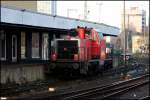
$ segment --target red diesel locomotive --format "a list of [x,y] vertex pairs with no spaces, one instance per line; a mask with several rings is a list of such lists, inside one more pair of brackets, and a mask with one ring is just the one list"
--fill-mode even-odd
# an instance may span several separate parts
[[85,74],[85,75],[89,74],[96,73],[102,70],[102,65],[103,67],[106,57],[106,43],[103,37],[103,34],[96,31],[97,30],[93,28],[79,27],[78,25],[78,27],[74,29],[70,29],[67,35],[60,36],[62,37],[60,38],[54,38],[52,42],[51,62],[51,67],[50,65],[51,70],[56,69],[68,69],[68,71],[75,70],[79,72],[81,74]]

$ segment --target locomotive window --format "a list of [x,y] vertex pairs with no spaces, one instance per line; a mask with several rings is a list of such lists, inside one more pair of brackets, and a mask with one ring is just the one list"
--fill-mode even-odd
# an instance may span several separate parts
[[69,31],[70,35],[70,36],[74,36],[74,37],[78,35],[78,32],[75,30],[73,29]]
[[93,40],[97,40],[96,33],[94,30],[93,35]]
[[99,32],[98,32],[101,40],[102,38],[103,40],[103,34]]
[[90,35],[91,35],[91,31],[89,30],[88,30],[84,33]]
[[93,38],[91,36],[91,31],[87,29],[85,32],[85,34],[87,37],[85,38],[91,38],[89,39]]

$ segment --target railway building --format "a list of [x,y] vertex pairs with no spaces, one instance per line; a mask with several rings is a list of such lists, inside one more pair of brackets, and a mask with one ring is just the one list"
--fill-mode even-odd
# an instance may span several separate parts
[[14,8],[1,6],[1,14],[0,41],[0,45],[1,75],[1,83],[4,84],[10,82],[20,83],[25,82],[33,81],[37,80],[41,80],[45,78],[45,67],[49,65],[51,61],[50,57],[51,49],[51,40],[55,37],[60,37],[61,34],[66,34],[68,30],[69,29],[74,28],[78,26],[88,27],[92,27],[96,28],[100,32],[104,34],[104,35],[117,36],[119,32],[119,28],[111,26],[101,23],[97,23],[76,19],[68,18],[60,16],[44,14],[31,11],[23,9]]

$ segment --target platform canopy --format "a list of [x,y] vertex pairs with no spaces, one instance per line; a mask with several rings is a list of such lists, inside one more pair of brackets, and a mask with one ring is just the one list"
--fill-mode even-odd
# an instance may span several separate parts
[[100,32],[107,35],[116,35],[116,37],[119,33],[120,29],[116,27],[108,25],[102,23],[98,23],[82,20],[70,18],[59,16],[54,16],[46,14],[34,12],[22,9],[20,9],[4,7],[1,6],[1,22],[6,23],[16,24],[25,25],[29,25],[37,27],[42,27],[63,29],[67,30],[66,29],[76,28],[78,26],[91,28],[95,28]]

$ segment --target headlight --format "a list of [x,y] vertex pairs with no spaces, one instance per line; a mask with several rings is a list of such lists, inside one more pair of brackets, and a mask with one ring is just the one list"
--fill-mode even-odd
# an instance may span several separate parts
[[77,61],[78,59],[78,54],[74,54],[74,60]]
[[52,60],[55,61],[57,57],[56,54],[52,54]]

